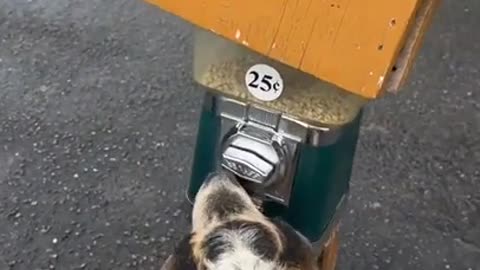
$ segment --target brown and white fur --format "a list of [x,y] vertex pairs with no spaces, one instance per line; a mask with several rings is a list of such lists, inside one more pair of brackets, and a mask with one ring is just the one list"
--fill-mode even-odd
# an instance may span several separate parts
[[316,258],[309,242],[289,225],[279,220],[270,219],[263,215],[246,192],[233,175],[227,172],[219,172],[209,176],[200,189],[195,199],[192,216],[192,232],[181,241],[174,253],[171,270],[317,270]]

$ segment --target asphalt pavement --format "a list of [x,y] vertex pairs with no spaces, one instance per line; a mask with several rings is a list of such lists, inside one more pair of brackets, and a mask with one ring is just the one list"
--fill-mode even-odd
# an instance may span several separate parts
[[[0,0],[0,269],[158,269],[180,236],[188,230],[189,207],[184,198],[184,191],[189,175],[202,93],[193,83],[191,68],[191,27],[186,23],[138,0]],[[478,0],[444,0],[405,89],[397,96],[384,98],[368,106],[362,129],[352,181],[351,200],[342,225],[342,248],[339,269],[369,270],[373,269],[480,270],[480,4]]]

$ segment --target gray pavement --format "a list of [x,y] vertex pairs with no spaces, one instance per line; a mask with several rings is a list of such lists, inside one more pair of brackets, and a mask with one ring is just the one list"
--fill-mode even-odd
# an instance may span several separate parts
[[[138,0],[0,0],[0,269],[158,269],[175,242],[188,228],[188,206],[184,201],[183,190],[188,179],[202,93],[196,89],[191,78],[191,26]],[[405,91],[395,97],[388,97],[369,106],[364,122],[352,182],[352,196],[348,211],[343,221],[340,269],[456,269],[480,269],[480,81],[480,0],[445,0],[429,35]]]

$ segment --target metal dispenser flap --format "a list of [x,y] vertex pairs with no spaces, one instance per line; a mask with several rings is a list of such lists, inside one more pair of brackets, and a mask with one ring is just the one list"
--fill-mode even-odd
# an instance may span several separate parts
[[255,149],[257,153],[261,153],[263,157],[269,161],[271,163],[276,164],[280,161],[278,155],[274,149],[270,145],[266,145],[263,143],[256,141],[258,140],[251,139],[247,137],[241,137],[231,142],[231,146],[242,149]]
[[278,143],[272,141],[273,135],[274,134],[244,125],[226,141],[222,155],[222,166],[231,171],[240,177],[263,185],[267,185],[278,178],[282,173],[282,169],[284,160],[284,153]]
[[228,147],[224,152],[222,156],[223,158],[223,167],[244,178],[251,181],[262,184],[265,182],[272,173],[275,167],[262,159],[253,153],[249,152],[248,150],[235,148],[233,147]]

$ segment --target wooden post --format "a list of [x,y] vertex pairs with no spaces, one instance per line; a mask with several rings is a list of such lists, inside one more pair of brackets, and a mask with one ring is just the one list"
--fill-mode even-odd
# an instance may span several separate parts
[[325,244],[318,259],[319,270],[336,270],[337,260],[340,245],[339,234],[339,226],[337,225],[332,231],[328,240]]

